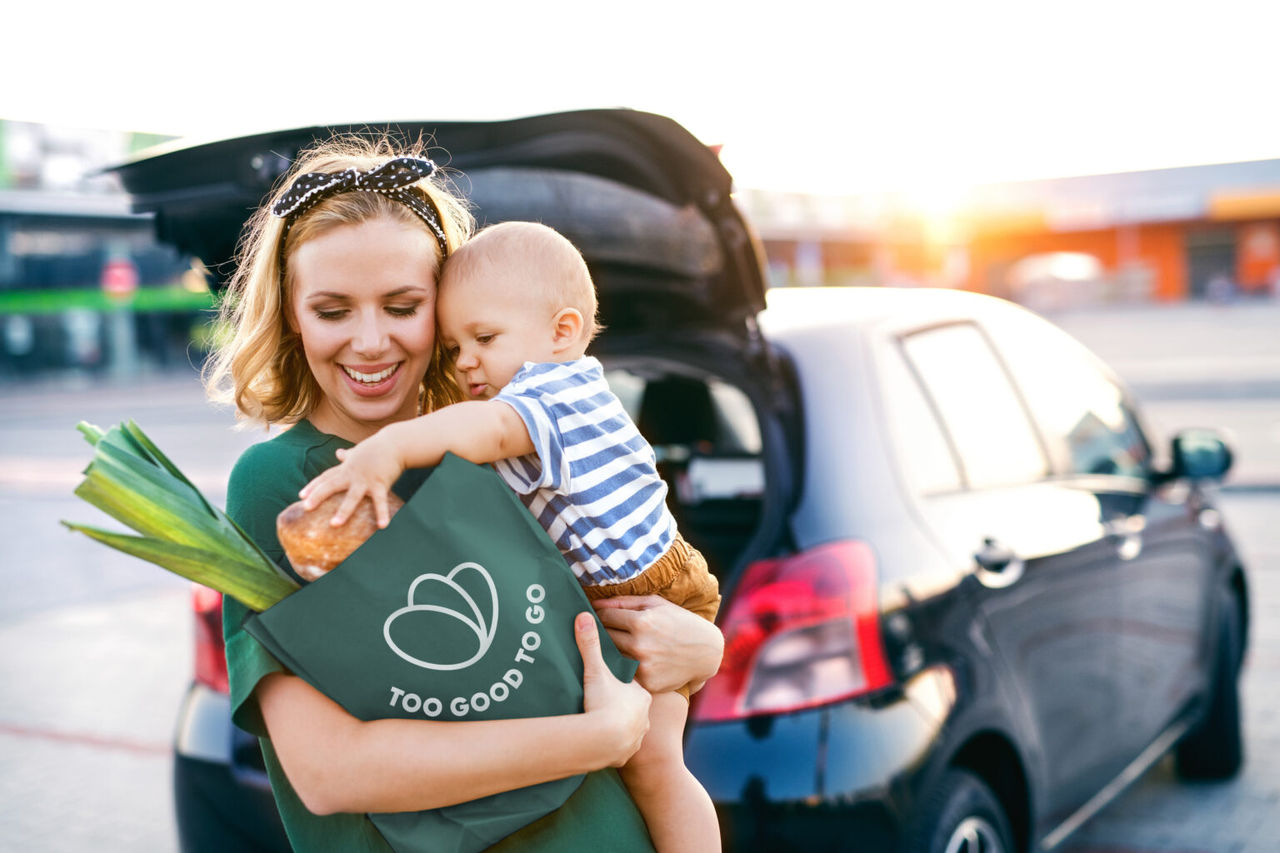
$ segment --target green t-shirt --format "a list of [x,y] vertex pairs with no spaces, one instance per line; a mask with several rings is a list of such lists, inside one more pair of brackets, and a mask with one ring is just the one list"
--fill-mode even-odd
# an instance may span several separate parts
[[[268,775],[290,843],[297,851],[371,851],[390,853],[390,849],[372,823],[363,814],[316,815],[307,810],[293,790],[277,759],[252,694],[261,678],[286,669],[241,626],[249,611],[240,602],[225,596],[223,612],[233,722],[241,728],[259,736]],[[282,509],[296,500],[299,489],[337,461],[335,451],[352,443],[319,431],[305,419],[272,439],[249,447],[241,456],[230,475],[226,512],[278,564],[289,567],[276,535],[275,518]],[[489,849],[494,853],[519,851],[618,850],[653,851],[641,818],[615,770],[603,770],[588,774],[584,782],[563,806]],[[406,501],[430,472],[409,470],[394,489]]]

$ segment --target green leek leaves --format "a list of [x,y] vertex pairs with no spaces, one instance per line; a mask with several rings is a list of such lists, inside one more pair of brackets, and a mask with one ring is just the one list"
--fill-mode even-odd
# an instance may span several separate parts
[[212,505],[131,419],[107,431],[82,421],[77,427],[96,450],[74,494],[142,535],[135,536],[64,521],[64,525],[111,547],[156,564],[187,579],[230,595],[256,611],[265,610],[298,588],[296,583],[269,559],[229,517]]

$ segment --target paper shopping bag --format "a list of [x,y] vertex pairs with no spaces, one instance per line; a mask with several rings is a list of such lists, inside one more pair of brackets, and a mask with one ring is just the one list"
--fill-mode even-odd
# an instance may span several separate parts
[[[362,721],[391,717],[453,721],[532,717],[576,713],[582,710],[582,665],[572,629],[575,613],[592,610],[576,578],[544,530],[491,469],[448,455],[385,529],[376,533],[337,568],[259,614],[250,616],[244,627],[286,666]],[[393,848],[402,853],[468,853],[485,848],[559,807],[580,786],[583,776],[573,776],[441,809],[369,816]],[[601,644],[606,664],[621,680],[633,677],[636,664],[620,654],[601,627]]]

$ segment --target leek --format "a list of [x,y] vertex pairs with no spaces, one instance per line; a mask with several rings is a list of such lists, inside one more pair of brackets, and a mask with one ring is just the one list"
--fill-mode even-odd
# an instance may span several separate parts
[[131,535],[66,521],[62,524],[106,545],[158,565],[178,575],[231,596],[255,611],[265,610],[297,589],[298,585],[259,549],[235,522],[210,503],[131,419],[104,432],[101,428],[81,421],[77,427],[95,451],[74,494],[141,535]]

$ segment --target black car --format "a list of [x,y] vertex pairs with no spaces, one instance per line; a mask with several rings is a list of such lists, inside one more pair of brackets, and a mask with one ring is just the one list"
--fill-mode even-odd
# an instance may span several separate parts
[[[686,759],[718,804],[726,850],[1008,852],[1052,849],[1170,749],[1183,777],[1230,777],[1243,761],[1237,683],[1250,618],[1245,573],[1214,502],[1214,484],[1231,466],[1230,451],[1212,430],[1183,431],[1163,451],[1153,447],[1125,385],[1085,349],[1039,316],[999,299],[946,289],[766,289],[760,245],[730,198],[731,179],[714,154],[668,118],[604,109],[490,123],[400,123],[394,132],[434,138],[481,222],[532,218],[556,227],[581,247],[598,284],[606,333],[595,346],[618,393],[655,449],[680,528],[707,556],[726,593],[719,621],[727,641],[722,669],[693,700]],[[310,128],[166,150],[119,168],[138,209],[155,212],[158,235],[225,274],[241,224],[302,147],[332,129]],[[184,849],[232,849],[216,830],[280,847],[254,742],[229,726],[215,608],[204,599],[196,681],[178,724],[176,787]]]

